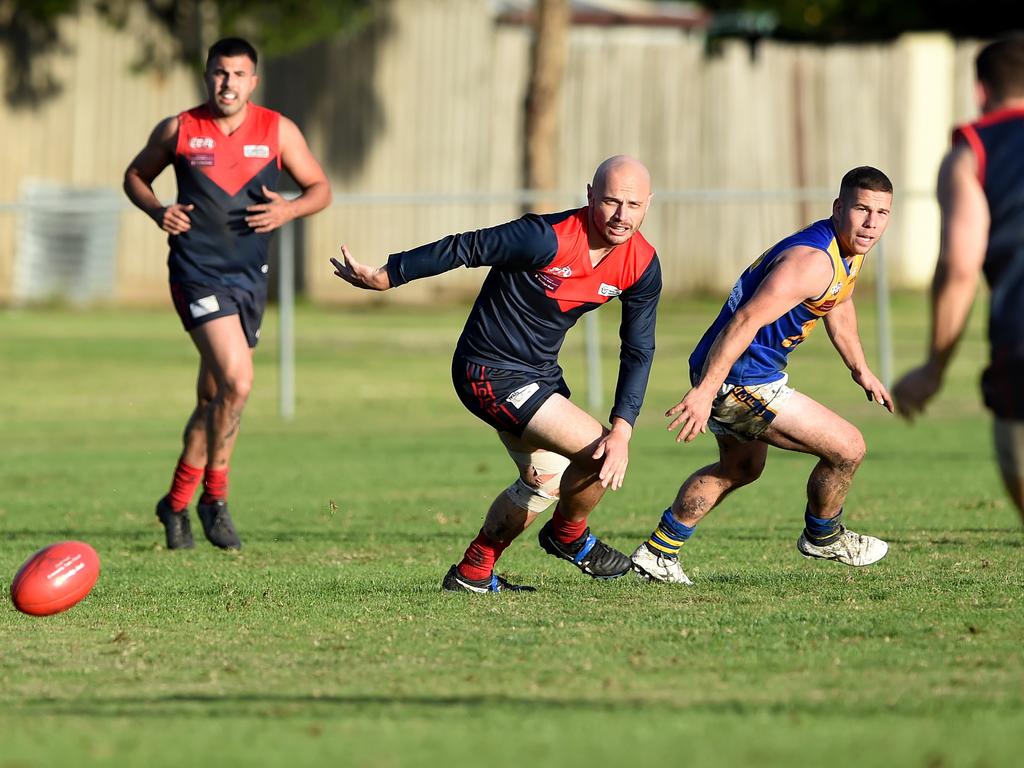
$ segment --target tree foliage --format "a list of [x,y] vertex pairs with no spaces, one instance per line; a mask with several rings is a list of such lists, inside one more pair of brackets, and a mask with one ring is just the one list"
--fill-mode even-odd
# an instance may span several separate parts
[[701,4],[716,16],[712,29],[715,34],[760,37],[766,34],[785,39],[824,42],[857,42],[889,39],[910,31],[946,31],[956,37],[992,37],[1003,33],[1014,26],[1024,26],[1020,0],[976,0],[968,4],[960,0],[707,0]]
[[282,55],[305,47],[344,29],[358,29],[372,18],[376,3],[372,0],[320,0],[316,2],[301,0],[0,0],[0,43],[6,58],[5,98],[12,103],[34,103],[58,93],[60,86],[47,63],[45,55],[61,49],[60,22],[62,18],[78,13],[87,5],[116,27],[129,29],[138,37],[142,54],[136,65],[140,69],[164,69],[180,61],[200,67],[210,44],[220,37],[234,35],[246,37],[266,56]]

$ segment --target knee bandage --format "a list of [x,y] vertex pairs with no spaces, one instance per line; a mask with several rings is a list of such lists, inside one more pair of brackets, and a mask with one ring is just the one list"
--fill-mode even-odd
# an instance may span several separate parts
[[558,499],[558,482],[556,481],[553,488],[534,487],[520,478],[505,490],[506,496],[518,507],[526,509],[530,512],[536,514],[542,512]]
[[508,433],[500,432],[499,436],[507,451],[519,470],[520,478],[505,491],[506,496],[517,506],[535,514],[543,511],[557,500],[562,475],[570,463],[569,459],[557,453],[534,447]]

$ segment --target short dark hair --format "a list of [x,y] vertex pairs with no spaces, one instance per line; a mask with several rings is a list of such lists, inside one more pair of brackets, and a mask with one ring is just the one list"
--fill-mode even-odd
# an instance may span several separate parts
[[893,194],[893,186],[886,174],[876,168],[869,166],[861,166],[848,171],[843,177],[840,184],[839,197],[844,200],[853,190],[862,189]]
[[247,40],[236,37],[222,38],[209,47],[206,63],[206,68],[209,69],[212,61],[219,57],[229,57],[246,56],[252,60],[254,69],[256,67],[258,59],[256,50]]
[[979,53],[976,60],[976,78],[987,86],[993,98],[998,100],[1010,97],[1024,97],[1024,33],[1016,32],[1002,37],[986,45]]

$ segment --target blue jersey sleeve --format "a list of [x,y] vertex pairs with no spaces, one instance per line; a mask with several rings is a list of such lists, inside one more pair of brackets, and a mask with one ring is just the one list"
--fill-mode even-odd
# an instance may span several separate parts
[[393,288],[416,279],[437,275],[461,266],[470,267],[490,266],[523,271],[540,268],[549,264],[557,252],[558,242],[552,227],[540,216],[529,214],[517,220],[491,228],[447,236],[435,242],[411,250],[389,255],[387,269]]
[[656,312],[662,286],[660,263],[656,254],[639,279],[620,295],[622,306],[620,364],[614,402],[610,418],[620,417],[633,426],[640,411],[644,399],[654,355]]

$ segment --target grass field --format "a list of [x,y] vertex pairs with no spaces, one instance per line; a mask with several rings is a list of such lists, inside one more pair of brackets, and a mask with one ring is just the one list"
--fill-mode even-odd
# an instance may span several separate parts
[[[298,414],[288,423],[277,418],[276,318],[270,315],[257,356],[257,381],[233,463],[231,507],[246,546],[228,555],[198,542],[195,551],[167,552],[151,508],[168,484],[192,397],[195,356],[170,311],[3,311],[0,315],[0,576],[5,592],[19,564],[37,547],[71,537],[91,542],[103,560],[103,573],[91,596],[67,613],[43,619],[22,616],[5,599],[0,614],[0,768],[65,765],[374,766],[450,765],[921,766],[1016,766],[1024,749],[1024,573],[1021,525],[999,486],[975,383],[984,355],[979,311],[942,396],[928,419],[909,427],[864,401],[820,329],[793,359],[792,383],[861,426],[870,448],[846,508],[850,526],[890,541],[889,558],[866,570],[803,560],[795,551],[811,458],[774,452],[760,483],[733,496],[704,523],[683,554],[693,589],[626,581],[595,583],[540,551],[530,531],[502,558],[500,572],[539,585],[537,594],[473,597],[440,593],[440,578],[476,532],[489,501],[515,477],[499,442],[459,406],[448,381],[450,353],[467,309],[327,311],[301,307],[298,318]],[[677,447],[663,428],[662,412],[684,392],[685,358],[718,303],[666,300],[659,321],[659,349],[646,408],[634,437],[626,486],[604,500],[592,520],[596,532],[627,552],[648,533],[683,478],[714,455],[710,437]],[[904,295],[894,301],[897,369],[918,361],[926,331],[923,299]],[[607,388],[614,386],[617,311],[601,311]],[[581,333],[572,335],[562,355],[568,379],[584,395]],[[873,313],[867,301],[860,323],[870,357],[875,356]]]

